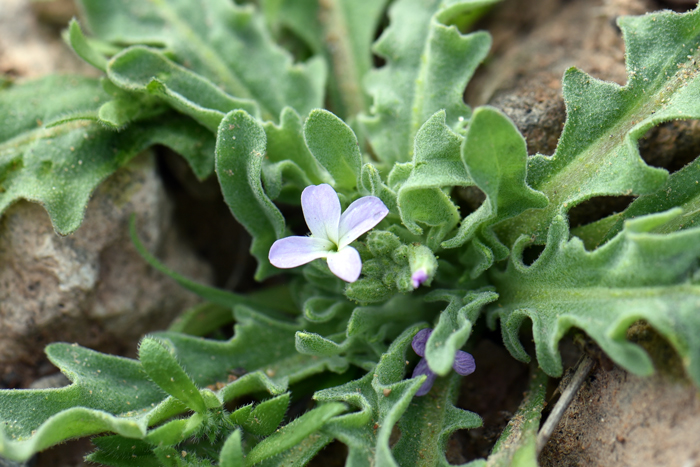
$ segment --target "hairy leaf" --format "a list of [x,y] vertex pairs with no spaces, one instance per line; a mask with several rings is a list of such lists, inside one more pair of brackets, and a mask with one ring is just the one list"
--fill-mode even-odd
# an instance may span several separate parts
[[524,237],[515,245],[513,255],[506,270],[491,274],[499,292],[498,304],[490,311],[490,319],[499,318],[506,346],[517,359],[529,359],[518,340],[518,330],[524,319],[529,318],[532,322],[538,362],[550,376],[561,375],[562,368],[557,346],[562,336],[572,327],[580,328],[595,340],[611,359],[632,373],[646,375],[654,371],[649,357],[640,347],[626,340],[626,331],[634,321],[645,320],[670,342],[681,357],[691,378],[700,384],[700,340],[696,331],[700,326],[700,316],[697,312],[700,301],[700,289],[696,280],[698,260],[700,253],[700,229],[690,229],[670,234],[649,233],[680,215],[681,209],[627,221],[623,230],[613,239],[593,252],[586,251],[582,242],[576,236],[570,239],[566,219],[557,217],[550,231],[546,248],[538,259],[529,268],[521,262],[520,256],[530,240]]
[[389,13],[391,23],[374,45],[374,52],[386,59],[386,66],[369,73],[365,82],[368,92],[374,98],[370,113],[361,117],[360,121],[367,130],[370,142],[377,156],[385,163],[404,162],[412,159],[414,138],[421,125],[437,111],[445,108],[448,126],[457,127],[470,116],[470,110],[463,102],[462,93],[477,66],[486,55],[490,46],[490,36],[482,32],[462,35],[457,28],[444,25],[452,18],[495,2],[494,0],[459,0],[451,2],[448,7],[442,0],[399,0],[390,6]]
[[88,200],[97,185],[143,150],[154,144],[165,144],[185,156],[198,174],[204,174],[211,163],[212,138],[204,129],[182,117],[165,115],[119,132],[108,129],[96,123],[99,107],[109,99],[97,80],[71,76],[54,76],[13,86],[0,92],[0,213],[20,198],[42,204],[48,212],[57,232],[66,235],[76,230],[82,221]]
[[426,297],[426,301],[445,301],[449,303],[446,309],[440,313],[438,321],[426,344],[425,357],[428,361],[430,369],[437,374],[444,376],[451,372],[456,351],[463,347],[471,333],[472,327],[480,315],[483,307],[487,304],[496,300],[499,296],[491,291],[477,292],[473,291],[435,290]]
[[445,456],[445,449],[450,436],[455,430],[476,428],[482,425],[482,419],[477,414],[455,407],[454,404],[459,394],[461,377],[454,372],[450,377],[438,379],[428,395],[414,399],[399,422],[401,437],[394,447],[393,452],[397,462],[400,466],[433,467],[446,467],[450,465]]
[[350,467],[367,465],[390,466],[398,466],[389,447],[389,439],[393,428],[410,404],[413,396],[424,380],[424,377],[413,379],[403,380],[406,370],[405,355],[412,339],[419,328],[414,326],[408,329],[397,338],[373,370],[360,379],[343,385],[317,392],[314,397],[317,401],[342,401],[359,410],[355,412],[338,417],[327,423],[323,431],[348,445],[349,451],[346,465]]
[[242,99],[254,99],[259,105],[265,120],[276,120],[285,106],[291,106],[304,116],[313,108],[321,107],[326,73],[323,61],[315,58],[305,64],[293,64],[290,55],[274,43],[265,29],[262,17],[250,6],[240,6],[228,0],[206,0],[195,4],[186,0],[147,2],[128,0],[116,2],[104,2],[100,0],[81,0],[80,5],[92,32],[102,40],[118,44],[139,44],[164,47],[173,52],[177,62],[219,86],[230,95]]
[[251,252],[258,261],[256,279],[261,280],[273,274],[278,270],[269,263],[268,252],[273,242],[285,235],[285,224],[284,217],[264,192],[261,181],[262,161],[266,148],[266,136],[262,125],[244,111],[239,110],[229,113],[221,122],[217,138],[216,155],[216,170],[225,200],[234,216],[246,228],[253,238]]
[[122,89],[140,93],[146,93],[158,97],[180,112],[188,115],[211,131],[216,132],[225,114],[233,110],[241,109],[257,117],[259,113],[256,101],[232,97],[220,89],[209,80],[171,61],[164,55],[156,50],[140,46],[134,46],[126,49],[111,59],[107,66],[107,75],[111,81]]
[[529,162],[528,182],[535,189],[544,193],[550,200],[549,206],[541,212],[518,216],[502,225],[498,232],[511,245],[521,234],[537,236],[539,242],[544,240],[549,223],[559,213],[567,211],[577,204],[594,196],[644,194],[656,191],[667,179],[666,171],[647,166],[639,156],[637,141],[653,126],[670,120],[700,117],[700,80],[698,76],[696,62],[700,55],[700,9],[686,14],[679,14],[667,11],[636,17],[622,17],[619,22],[625,41],[628,82],[624,87],[595,79],[574,68],[568,70],[564,76],[563,89],[567,110],[567,121],[554,156],[535,156]]
[[304,40],[314,53],[325,57],[331,71],[329,79],[330,97],[330,109],[346,120],[366,110],[368,100],[362,89],[362,79],[372,66],[371,43],[375,36],[378,24],[388,0],[333,0],[322,2],[314,0],[293,0],[269,1],[264,2],[268,18],[276,25],[288,28]]
[[[215,414],[205,413],[206,417],[167,424],[148,432],[148,427],[187,411],[186,405],[171,397],[155,384],[138,361],[101,354],[75,345],[53,344],[46,348],[49,358],[73,381],[72,385],[58,389],[1,391],[0,396],[0,421],[4,431],[0,439],[0,455],[17,460],[27,459],[37,452],[67,439],[109,431],[128,438],[136,438],[155,441],[189,436],[190,432]],[[300,326],[271,319],[241,306],[235,313],[237,321],[234,337],[228,341],[215,341],[174,333],[160,333],[155,336],[171,350],[152,339],[144,341],[149,347],[146,366],[160,384],[164,384],[169,390],[201,409],[198,402],[190,402],[193,388],[211,387],[197,390],[207,409],[215,408],[223,403],[248,394],[263,392],[275,395],[285,393],[287,385],[327,370],[342,371],[348,366],[340,357],[320,358],[297,354],[294,349],[294,334]],[[167,376],[167,361],[173,363],[176,356],[178,370],[172,368]],[[184,371],[190,376],[185,380],[179,377]]]

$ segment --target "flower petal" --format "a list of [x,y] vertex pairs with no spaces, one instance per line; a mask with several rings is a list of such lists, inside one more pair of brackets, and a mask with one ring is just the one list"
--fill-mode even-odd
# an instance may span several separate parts
[[296,267],[310,262],[318,258],[326,257],[335,246],[329,241],[322,238],[294,236],[290,236],[276,241],[273,244],[268,255],[270,263],[275,266],[283,269]]
[[352,247],[346,247],[339,251],[330,253],[327,258],[328,265],[331,271],[338,277],[347,282],[353,282],[358,279],[362,268],[362,264],[360,256],[357,250]]
[[456,353],[455,358],[453,365],[453,369],[459,374],[463,376],[469,375],[475,371],[476,367],[475,361],[474,357],[470,354],[459,349]]
[[414,378],[423,374],[427,376],[427,378],[416,393],[415,396],[421,396],[425,395],[429,392],[433,385],[437,376],[437,375],[430,370],[428,366],[426,358],[422,358],[416,366],[413,372],[412,377]]
[[339,241],[338,245],[339,249],[351,243],[361,235],[376,226],[389,212],[388,208],[384,204],[379,198],[372,196],[365,196],[354,201],[345,211],[340,218],[339,227]]
[[337,245],[338,241],[338,228],[340,217],[341,208],[337,193],[329,184],[322,184],[317,186],[309,186],[304,189],[301,196],[301,204],[305,219],[308,227],[314,237],[330,240]]
[[426,271],[422,268],[414,272],[411,277],[412,285],[414,289],[416,289],[428,279],[428,275]]
[[413,338],[412,343],[412,348],[419,356],[424,357],[425,355],[425,350],[428,338],[429,338],[433,331],[431,328],[424,328],[417,333]]

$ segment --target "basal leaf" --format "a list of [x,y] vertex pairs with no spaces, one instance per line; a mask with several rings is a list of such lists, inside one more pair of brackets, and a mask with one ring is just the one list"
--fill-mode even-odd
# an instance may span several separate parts
[[368,99],[362,88],[362,79],[372,66],[371,43],[374,39],[379,22],[388,0],[333,0],[326,2],[318,2],[314,0],[284,0],[277,2],[268,0],[264,2],[269,18],[275,25],[287,27],[304,40],[314,53],[325,57],[331,71],[329,78],[330,98],[330,109],[346,120],[367,109]]
[[446,248],[453,248],[462,245],[476,236],[480,237],[476,247],[491,247],[496,255],[485,253],[486,262],[478,265],[472,269],[473,278],[491,265],[489,258],[504,259],[505,255],[499,251],[502,247],[499,241],[489,232],[489,227],[497,223],[531,209],[544,208],[548,202],[545,196],[529,187],[526,181],[527,173],[527,154],[525,141],[515,126],[507,117],[497,110],[489,107],[476,108],[468,127],[467,134],[461,149],[463,160],[471,177],[486,196],[486,200],[478,209],[463,220],[456,235],[441,245]]
[[164,144],[183,154],[200,175],[206,172],[207,160],[211,161],[211,136],[199,132],[199,126],[178,116],[165,115],[119,132],[108,129],[96,123],[98,108],[109,99],[96,80],[70,76],[53,76],[11,87],[0,92],[0,212],[19,199],[25,199],[42,204],[48,212],[56,231],[65,235],[77,229],[81,223],[89,197],[97,185],[141,151],[154,144]]
[[256,271],[256,279],[261,280],[273,274],[278,270],[269,263],[268,253],[273,242],[285,235],[285,224],[284,217],[263,191],[261,179],[262,163],[266,148],[266,136],[262,125],[244,111],[238,110],[227,114],[220,124],[217,140],[216,153],[216,170],[225,200],[234,216],[246,228],[253,238],[250,252],[258,259],[258,267]]
[[80,5],[92,32],[101,40],[119,44],[158,46],[166,48],[173,53],[177,62],[221,87],[225,92],[240,99],[253,99],[259,104],[264,120],[276,120],[285,106],[292,106],[303,116],[313,108],[322,107],[325,78],[325,65],[321,59],[313,59],[305,64],[293,64],[290,55],[274,43],[265,29],[263,17],[251,6],[241,6],[226,0],[208,0],[194,4],[186,0],[147,2],[128,0],[116,2],[104,2],[100,0],[81,0]]
[[255,100],[236,98],[229,95],[207,79],[171,61],[163,54],[156,50],[140,46],[135,46],[126,49],[111,59],[107,66],[107,75],[114,84],[125,90],[157,96],[175,109],[191,117],[212,132],[216,132],[224,115],[233,110],[241,109],[257,117],[259,113]]
[[166,392],[179,400],[196,412],[206,412],[206,406],[202,397],[194,383],[163,343],[151,337],[147,337],[139,344],[139,359],[150,379]]
[[401,334],[382,357],[374,369],[358,380],[339,386],[317,392],[314,397],[317,401],[342,401],[360,411],[337,417],[326,424],[323,431],[348,445],[349,451],[346,467],[373,465],[378,467],[398,466],[389,447],[389,439],[393,428],[410,404],[413,396],[423,382],[424,378],[404,380],[406,369],[405,355],[412,339],[420,327],[411,327]]
[[481,417],[474,413],[455,407],[454,404],[459,394],[461,377],[454,372],[450,377],[438,379],[430,392],[429,396],[414,398],[399,422],[401,437],[393,448],[393,452],[397,462],[400,466],[433,467],[446,467],[450,465],[445,456],[445,449],[449,438],[452,433],[460,429],[476,428],[482,425]]
[[445,290],[434,290],[426,297],[426,301],[448,301],[448,307],[440,313],[438,321],[426,344],[425,357],[428,361],[430,369],[437,374],[444,376],[451,372],[456,351],[463,347],[471,333],[472,327],[480,315],[483,307],[487,304],[496,300],[499,296],[493,291],[472,292]]
[[610,240],[622,230],[625,221],[640,216],[664,211],[678,207],[683,209],[683,214],[658,227],[653,232],[660,233],[668,233],[697,226],[700,210],[700,159],[697,159],[687,166],[671,175],[665,184],[653,193],[641,196],[631,203],[625,211],[608,217],[594,223],[573,230],[573,234],[581,237],[587,248],[592,249]]
[[359,119],[367,131],[371,145],[379,159],[388,164],[412,160],[414,138],[421,125],[437,111],[445,108],[448,126],[455,127],[470,116],[470,109],[464,104],[462,94],[467,83],[477,66],[486,55],[490,46],[490,36],[482,32],[463,35],[454,27],[445,25],[451,18],[495,2],[494,0],[457,0],[447,5],[441,0],[399,0],[390,6],[389,13],[391,23],[374,45],[374,52],[386,59],[386,66],[368,73],[365,84],[374,101],[369,114]]
[[84,60],[93,66],[103,71],[106,71],[107,65],[107,58],[92,47],[83,33],[78,22],[74,18],[69,22],[68,37],[68,42],[79,56]]
[[313,110],[304,124],[304,138],[309,149],[315,158],[328,172],[332,177],[337,190],[349,191],[357,187],[359,182],[362,159],[356,136],[350,127],[330,112],[323,110]]
[[667,179],[666,171],[647,166],[639,156],[637,141],[652,127],[666,121],[700,117],[700,80],[697,74],[696,62],[700,55],[700,9],[684,14],[667,11],[636,17],[625,17],[618,20],[625,40],[628,82],[624,87],[598,80],[572,67],[564,76],[563,89],[567,110],[567,120],[558,146],[553,157],[535,156],[529,162],[528,183],[535,189],[544,193],[550,200],[549,206],[541,212],[518,216],[498,229],[500,235],[510,244],[521,235],[536,235],[539,242],[544,240],[549,223],[558,213],[567,211],[577,204],[594,196],[644,194],[656,191]]
[[562,368],[557,346],[562,336],[572,327],[580,328],[596,341],[611,359],[632,373],[646,375],[654,372],[651,360],[640,347],[626,340],[626,331],[634,321],[645,320],[671,343],[681,357],[691,378],[700,384],[700,342],[696,330],[700,328],[700,316],[697,312],[700,301],[700,289],[697,284],[697,260],[700,255],[700,229],[695,228],[669,234],[656,234],[650,232],[681,215],[681,209],[627,221],[621,233],[593,252],[586,251],[582,242],[576,236],[570,239],[566,219],[557,216],[551,228],[545,250],[531,266],[525,266],[520,259],[523,250],[532,239],[524,237],[517,243],[507,269],[502,272],[493,271],[492,277],[499,293],[499,299],[490,313],[490,319],[500,318],[505,344],[515,357],[525,361],[528,357],[518,341],[518,329],[525,318],[532,320],[538,363],[550,376],[561,375]]
[[[183,441],[215,414],[211,412],[223,403],[248,394],[264,392],[275,395],[285,393],[288,384],[327,370],[342,371],[348,366],[341,357],[321,358],[300,355],[294,351],[294,333],[300,329],[299,325],[277,321],[240,306],[235,312],[237,321],[234,338],[228,341],[215,341],[174,333],[160,333],[155,336],[169,348],[152,339],[144,341],[148,348],[141,350],[150,378],[139,361],[100,354],[74,345],[53,344],[46,349],[49,357],[74,383],[64,388],[44,390],[0,390],[0,421],[5,433],[0,438],[0,455],[17,460],[29,459],[36,452],[70,438],[109,431],[128,438],[173,442],[180,436]],[[148,432],[149,427],[188,411],[188,404],[203,410],[182,422],[171,422]],[[155,376],[157,382],[187,401],[187,405],[169,396],[150,379]],[[180,377],[187,377],[189,383],[180,381]]]
[[306,413],[297,419],[282,427],[274,434],[265,439],[255,446],[247,455],[245,459],[245,466],[252,466],[263,460],[271,457],[293,448],[299,443],[321,428],[331,418],[347,410],[346,404],[331,402],[320,406]]
[[457,206],[452,202],[446,190],[454,186],[470,186],[474,184],[460,156],[460,146],[463,138],[452,131],[446,124],[446,115],[443,110],[433,115],[420,129],[416,135],[415,144],[415,152],[410,174],[402,184],[397,194],[399,210],[403,224],[413,233],[419,235],[424,232],[419,223],[432,228],[428,236],[428,245],[436,248],[447,233],[456,226],[460,218]]

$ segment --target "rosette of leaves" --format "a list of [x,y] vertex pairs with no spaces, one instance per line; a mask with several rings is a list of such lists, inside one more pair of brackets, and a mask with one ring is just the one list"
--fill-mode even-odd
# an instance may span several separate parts
[[[528,360],[517,336],[526,317],[532,322],[537,361],[541,367],[519,412],[521,417],[507,429],[488,462],[492,465],[534,465],[534,436],[543,404],[545,375],[561,375],[557,344],[571,326],[585,331],[621,366],[640,375],[652,371],[648,356],[624,337],[630,324],[645,319],[675,347],[693,380],[700,385],[698,323],[696,195],[695,163],[672,177],[643,163],[635,141],[655,124],[678,118],[698,118],[700,110],[696,61],[700,48],[700,9],[683,15],[667,12],[619,20],[626,41],[629,82],[625,87],[599,81],[573,68],[563,76],[568,118],[554,157],[528,156],[524,139],[505,115],[490,106],[472,110],[462,102],[462,90],[490,46],[487,33],[460,33],[491,1],[396,1],[388,7],[389,23],[371,49],[387,61],[384,67],[372,70],[370,43],[385,3],[375,2],[360,21],[368,2],[264,2],[262,13],[222,0],[206,0],[196,9],[188,2],[104,2],[82,0],[91,39],[73,23],[67,36],[79,55],[107,73],[97,99],[55,110],[51,127],[88,125],[120,136],[172,118],[215,139],[215,147],[202,158],[180,149],[200,177],[215,170],[225,199],[237,220],[250,232],[259,281],[280,273],[266,259],[271,244],[292,233],[279,205],[298,205],[300,193],[307,185],[329,183],[345,207],[362,196],[375,195],[389,208],[389,214],[371,233],[354,244],[363,259],[363,277],[349,285],[340,280],[319,260],[288,272],[289,279],[273,291],[243,295],[207,288],[169,272],[176,280],[212,302],[189,314],[171,331],[143,340],[139,361],[122,359],[56,343],[47,353],[74,383],[63,390],[0,392],[0,417],[5,422],[0,454],[19,460],[66,438],[108,432],[89,459],[109,465],[129,465],[134,454],[146,465],[302,465],[333,438],[349,446],[347,466],[446,465],[444,446],[453,430],[478,426],[479,417],[454,406],[459,380],[451,371],[456,351],[467,344],[474,323],[484,311],[493,327],[499,319],[506,346],[517,359]],[[574,231],[583,239],[571,238],[566,212],[592,196],[630,194],[643,195],[623,214]],[[407,350],[414,334],[427,325],[433,327],[424,356],[438,380],[428,397],[413,399],[425,376],[406,380]],[[486,199],[475,212],[462,212],[452,193],[463,186],[482,190]],[[285,30],[296,35],[310,59],[299,65],[272,38],[285,38]],[[311,395],[318,405],[293,421],[285,418],[289,399]],[[203,335],[235,320],[234,337],[227,341],[188,336],[185,330]],[[25,135],[46,135],[32,127],[30,114],[4,141],[23,143]],[[15,160],[17,178],[37,152],[31,142]],[[528,267],[522,262],[523,249],[532,244],[545,245],[542,255]],[[327,69],[329,100],[338,115],[322,109]],[[416,285],[409,279],[423,266],[426,281]],[[388,439],[397,425],[402,436],[394,445]],[[261,401],[256,405],[239,404],[242,395]],[[163,267],[143,250],[154,267]]]

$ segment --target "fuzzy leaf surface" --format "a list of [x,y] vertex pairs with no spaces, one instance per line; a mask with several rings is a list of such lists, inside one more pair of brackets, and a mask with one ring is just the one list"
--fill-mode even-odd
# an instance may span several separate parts
[[388,0],[333,0],[319,3],[315,0],[285,0],[279,1],[264,1],[267,16],[277,27],[285,26],[302,38],[314,53],[325,57],[330,69],[329,79],[330,109],[346,120],[367,109],[368,99],[362,88],[362,79],[371,68],[372,64],[371,44]]
[[[49,359],[59,367],[73,383],[65,388],[42,390],[0,390],[0,419],[5,432],[0,437],[0,455],[17,460],[26,460],[39,451],[68,439],[109,431],[128,438],[146,439],[187,437],[190,430],[187,426],[164,425],[149,432],[148,427],[165,421],[188,410],[186,405],[166,393],[153,382],[139,361],[101,354],[75,345],[53,344],[46,348]],[[275,320],[240,306],[235,313],[237,322],[234,337],[228,341],[216,341],[173,333],[161,333],[155,336],[161,343],[151,340],[157,352],[168,352],[170,362],[177,356],[177,364],[191,381],[183,386],[172,380],[171,391],[178,394],[185,390],[213,385],[215,394],[208,389],[198,389],[208,409],[252,393],[263,392],[276,395],[284,393],[289,384],[327,370],[342,371],[348,366],[341,357],[317,358],[297,354],[294,349],[294,335],[300,326]],[[231,374],[234,369],[239,376]]]
[[455,407],[454,404],[459,394],[461,378],[458,374],[454,373],[448,377],[438,379],[428,395],[421,397],[414,398],[399,423],[401,437],[393,448],[393,452],[397,462],[400,466],[433,467],[446,467],[450,465],[445,456],[445,450],[450,435],[456,430],[476,428],[482,425],[482,419],[475,413]]
[[[545,196],[529,187],[526,181],[527,173],[527,153],[525,141],[515,126],[506,116],[496,109],[488,107],[481,107],[475,110],[469,125],[461,150],[462,157],[470,176],[486,196],[486,200],[478,209],[463,220],[456,235],[442,244],[443,247],[452,248],[462,245],[476,236],[480,243],[475,244],[477,248],[482,245],[496,251],[484,254],[489,258],[504,259],[503,248],[488,229],[495,224],[531,209],[544,208],[548,202]],[[472,272],[473,278],[492,264],[488,258],[485,263],[480,264]]]
[[535,189],[544,193],[550,200],[549,206],[539,213],[519,216],[503,224],[497,232],[510,245],[521,235],[536,235],[540,243],[544,240],[550,222],[558,213],[567,211],[577,204],[594,196],[613,195],[648,194],[659,188],[667,180],[667,171],[645,165],[639,154],[637,142],[652,126],[675,119],[700,118],[700,83],[696,63],[700,56],[700,10],[682,14],[666,11],[635,17],[621,17],[619,23],[625,42],[628,83],[624,86],[598,80],[574,68],[567,70],[562,83],[567,112],[567,120],[555,154],[550,157],[538,155],[529,160],[528,183]]
[[227,0],[208,0],[194,4],[186,0],[165,0],[149,2],[130,0],[115,2],[104,2],[100,0],[81,0],[80,5],[92,32],[101,40],[118,44],[161,46],[173,52],[177,62],[221,87],[226,93],[241,99],[253,99],[259,104],[263,119],[276,120],[285,106],[291,106],[304,116],[313,108],[322,107],[326,72],[323,60],[313,59],[305,64],[293,64],[291,55],[275,44],[265,29],[263,17],[251,6],[241,6]]
[[421,125],[437,111],[445,109],[447,117],[447,125],[454,128],[470,116],[471,110],[464,104],[462,94],[476,68],[486,55],[490,47],[490,36],[483,32],[462,35],[455,26],[445,26],[451,18],[496,2],[492,0],[458,0],[453,2],[412,0],[399,0],[389,7],[390,26],[384,31],[373,47],[374,52],[386,59],[386,65],[369,73],[365,80],[365,87],[374,100],[369,115],[360,116],[360,121],[366,129],[371,144],[379,159],[385,163],[406,162],[412,160],[414,138]]
[[649,233],[682,214],[681,209],[643,217],[626,222],[624,229],[613,239],[595,251],[588,252],[578,237],[569,238],[568,224],[563,217],[557,217],[551,228],[545,250],[531,266],[525,266],[520,259],[523,250],[530,240],[524,236],[516,245],[506,271],[494,271],[492,277],[499,292],[499,299],[490,312],[490,319],[500,318],[505,344],[517,359],[529,359],[518,340],[518,329],[525,318],[531,318],[538,362],[544,371],[553,376],[561,375],[562,368],[557,346],[560,339],[571,327],[578,327],[594,339],[612,360],[632,373],[646,375],[653,373],[652,361],[642,348],[626,340],[626,332],[630,325],[639,320],[644,320],[669,341],[681,357],[689,375],[696,383],[700,383],[700,340],[696,331],[700,326],[700,288],[697,283],[697,260],[700,255],[700,229],[695,228],[669,234]]
[[610,240],[622,230],[625,221],[643,215],[665,211],[677,207],[683,209],[683,214],[653,230],[657,233],[668,233],[697,226],[700,215],[700,159],[696,159],[685,167],[671,175],[665,184],[653,193],[641,196],[635,200],[622,212],[608,217],[596,222],[573,230],[573,234],[582,238],[588,250],[593,249]]
[[379,467],[394,466],[398,467],[389,447],[389,440],[393,427],[407,409],[414,395],[424,380],[424,377],[404,380],[406,369],[406,351],[419,327],[415,326],[406,330],[395,340],[374,369],[358,380],[328,389],[317,392],[314,397],[317,401],[341,401],[360,411],[334,418],[323,428],[323,432],[334,437],[347,445],[349,450],[346,466],[351,467],[375,465]]
[[163,144],[182,154],[201,174],[211,162],[212,137],[203,128],[186,118],[172,115],[165,115],[119,132],[108,129],[98,124],[98,108],[110,98],[95,79],[71,76],[52,76],[10,87],[0,93],[0,213],[20,198],[36,202],[45,207],[57,232],[66,235],[76,230],[82,221],[88,200],[97,185],[143,150],[154,144]]
[[278,271],[268,261],[268,252],[273,243],[285,235],[285,220],[278,208],[274,205],[265,192],[261,180],[262,165],[267,143],[265,132],[261,124],[244,111],[238,110],[230,113],[222,120],[218,132],[216,150],[216,170],[224,198],[235,218],[245,227],[252,237],[251,252],[258,262],[256,279],[261,280]]

